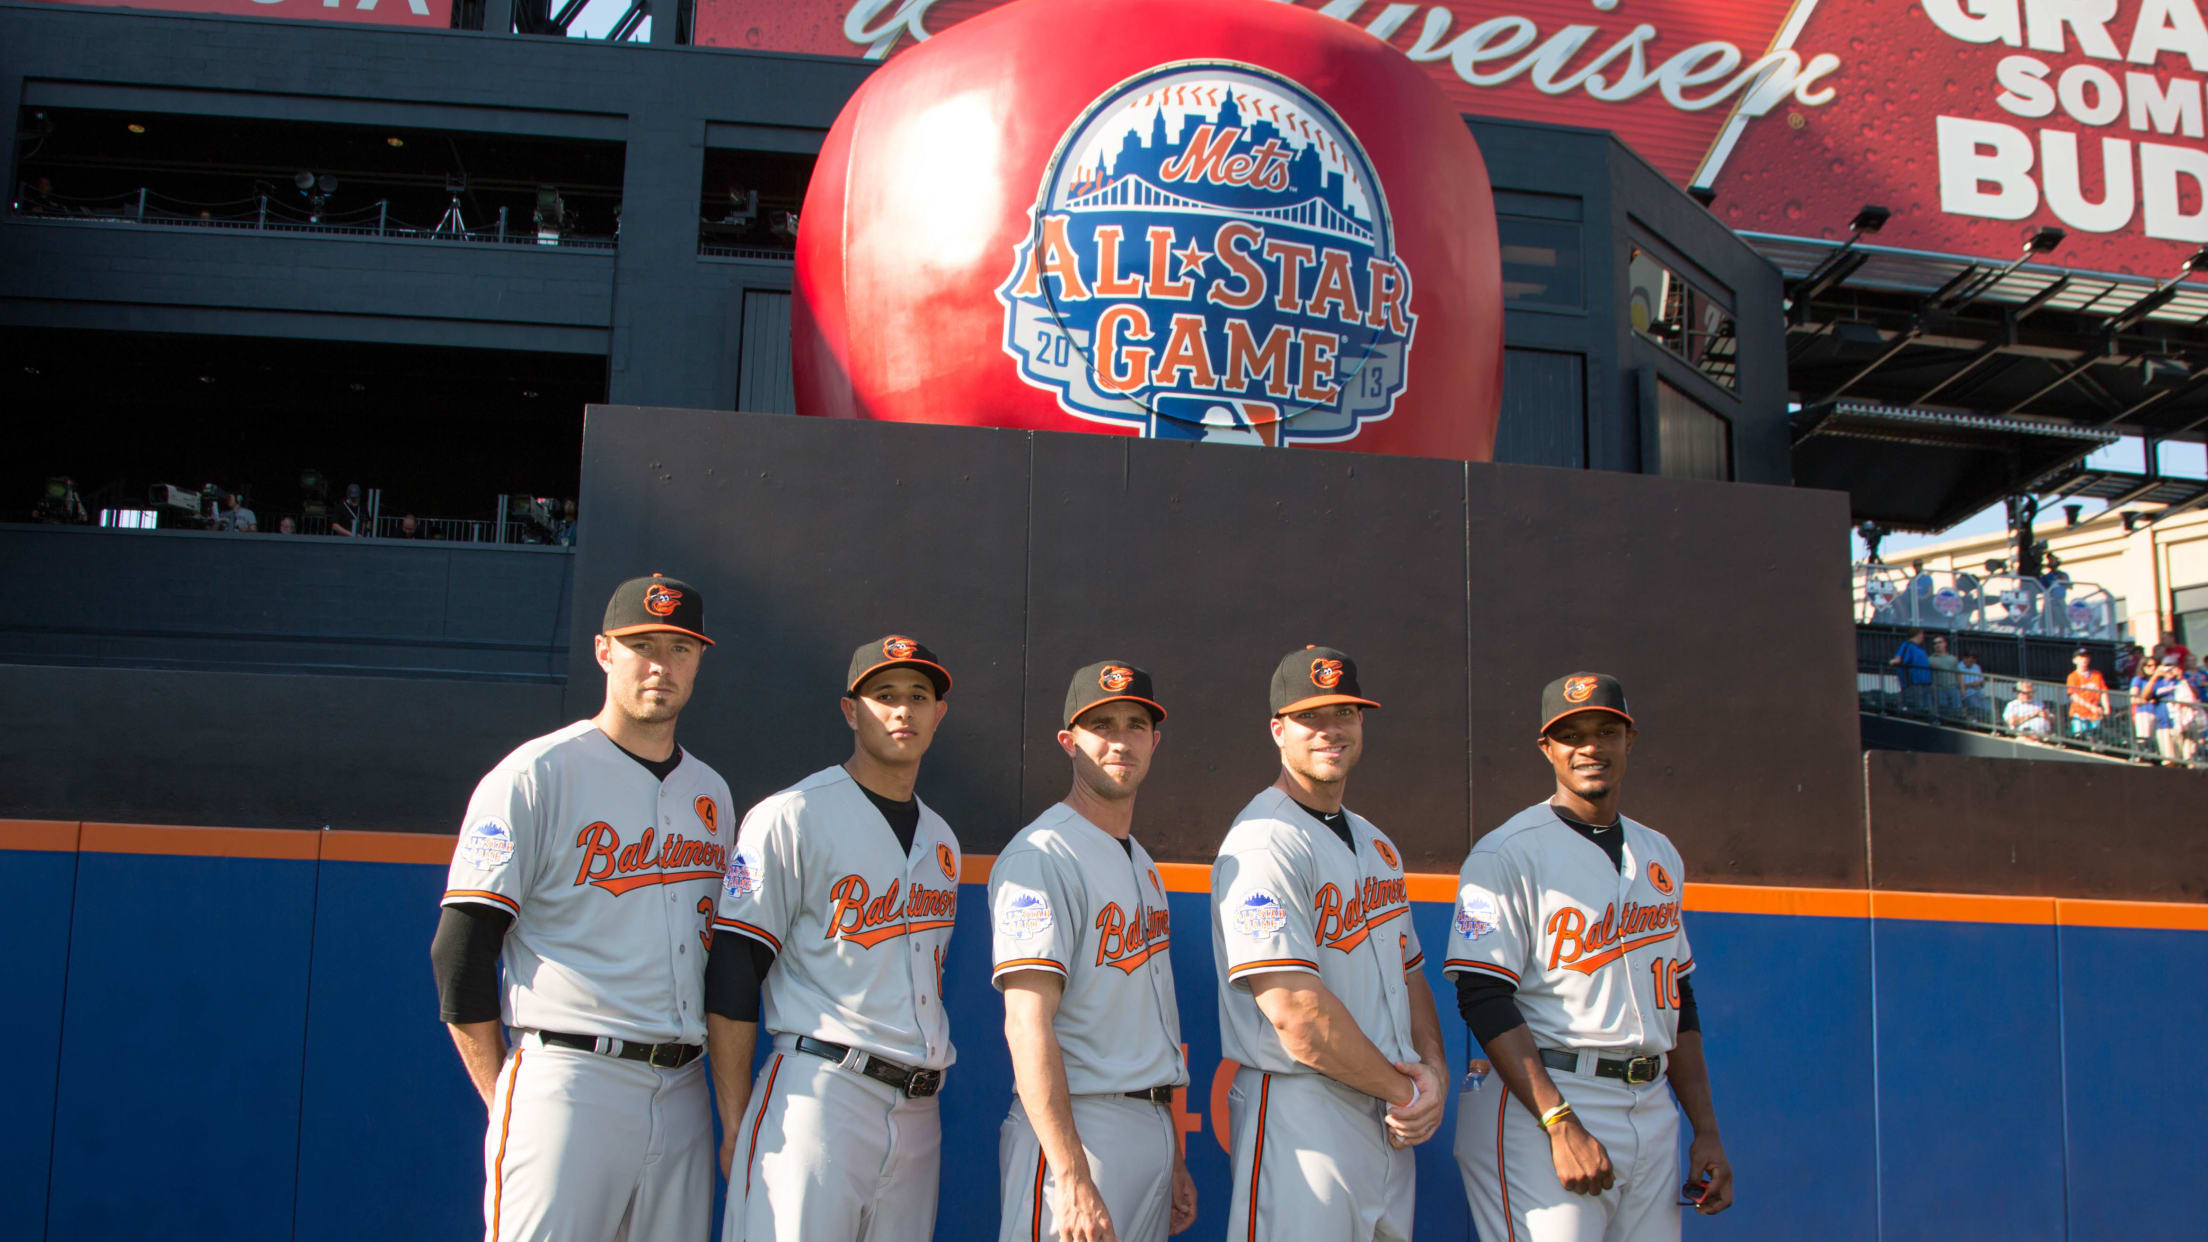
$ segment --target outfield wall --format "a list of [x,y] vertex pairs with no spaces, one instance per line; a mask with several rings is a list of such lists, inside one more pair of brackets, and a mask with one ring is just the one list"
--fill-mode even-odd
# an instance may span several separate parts
[[[326,1242],[469,1237],[480,1228],[482,1111],[436,1018],[427,954],[451,839],[428,835],[156,827],[0,820],[0,987],[15,1000],[16,1084],[0,1120],[0,1200],[10,1204],[7,1236],[85,1242],[106,1238]],[[2208,909],[2191,904],[1689,884],[1685,896],[1712,1072],[1741,1202],[1722,1218],[1688,1221],[1689,1237],[1806,1241],[1875,1239],[2130,1240],[2198,1235],[2189,1171],[2208,1161],[2208,1081],[2170,1071],[2157,1050],[2208,1023]],[[994,1237],[996,1129],[1011,1096],[998,997],[987,982],[986,857],[969,856],[945,989],[960,1055],[944,1096],[947,1153],[937,1240]],[[1218,1238],[1228,1198],[1222,1074],[1200,865],[1166,864],[1192,1086],[1179,1103],[1202,1211],[1192,1239]],[[1419,1152],[1419,1238],[1473,1238],[1449,1144],[1455,1120]],[[1449,876],[1414,877],[1415,925],[1429,946],[1449,936]],[[1444,1021],[1453,1068],[1465,1063],[1463,1024]]]

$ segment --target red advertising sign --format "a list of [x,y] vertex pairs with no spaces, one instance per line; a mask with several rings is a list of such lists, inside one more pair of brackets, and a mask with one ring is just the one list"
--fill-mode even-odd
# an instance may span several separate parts
[[203,14],[359,23],[389,26],[442,29],[450,27],[452,0],[46,0],[50,2]]
[[[2208,74],[2208,31],[2199,0],[1577,0],[1449,0],[1296,0],[1297,5],[1363,28],[1423,67],[1465,113],[1610,129],[1678,183],[1712,186],[1719,216],[1741,231],[1837,239],[1862,205],[1892,208],[1881,244],[2007,260],[2032,226],[2059,225],[2070,235],[2057,259],[2070,266],[2164,277],[2208,240],[2208,144],[2203,141],[2203,74]],[[883,59],[1003,2],[999,0],[698,0],[698,43]]]

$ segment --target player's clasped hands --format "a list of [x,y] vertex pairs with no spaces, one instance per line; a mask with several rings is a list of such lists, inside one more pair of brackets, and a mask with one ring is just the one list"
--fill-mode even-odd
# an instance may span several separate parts
[[1433,1134],[1441,1122],[1445,1103],[1440,1075],[1424,1062],[1395,1062],[1394,1067],[1417,1084],[1417,1097],[1407,1105],[1390,1105],[1385,1122],[1391,1147],[1404,1148],[1423,1142]]

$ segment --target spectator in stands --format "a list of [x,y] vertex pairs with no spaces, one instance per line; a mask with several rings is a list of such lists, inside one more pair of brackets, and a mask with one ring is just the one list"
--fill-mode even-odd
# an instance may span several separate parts
[[90,523],[89,515],[71,476],[58,476],[47,480],[47,490],[34,508],[33,520],[41,523],[86,525]]
[[1930,662],[1924,645],[1925,632],[1920,628],[1912,631],[1888,662],[1899,667],[1903,711],[1928,714],[1932,706]]
[[289,515],[285,515],[279,518],[279,523],[275,533],[288,535],[298,533],[295,519]]
[[2072,658],[2073,670],[2066,679],[2070,736],[2099,742],[2108,712],[2106,683],[2101,674],[2092,668],[2089,651],[2082,647],[2075,651]]
[[2139,675],[2131,682],[2135,729],[2141,750],[2148,757],[2159,755],[2166,763],[2179,760],[2178,731],[2171,706],[2176,693],[2177,676],[2175,668],[2151,656],[2142,662]]
[[1911,561],[1911,576],[1907,586],[1904,608],[1904,620],[1906,624],[1919,625],[1934,619],[1937,615],[1933,606],[1936,585],[1932,576],[1925,569],[1925,563],[1921,558]]
[[347,484],[345,498],[331,512],[329,518],[329,532],[333,535],[343,537],[356,537],[367,533],[361,486],[357,483]]
[[1949,639],[1945,636],[1936,636],[1931,639],[1932,649],[1928,662],[1931,669],[1936,711],[1943,717],[1959,715],[1962,707],[1960,684],[1959,660],[1950,652]]
[[2158,662],[2166,663],[2175,662],[2179,670],[2189,669],[2193,663],[2192,654],[2187,646],[2181,642],[2175,632],[2165,631],[2154,653]]
[[2070,576],[2060,566],[2059,558],[2050,552],[2045,558],[2039,581],[2043,589],[2043,620],[2045,633],[2057,635],[2068,634],[2071,628],[2067,613],[2067,592],[2071,584]]
[[2136,673],[2144,653],[2140,645],[2134,641],[2118,647],[2115,659],[2115,673],[2118,684],[2128,684]]
[[397,531],[393,537],[401,539],[420,539],[424,537],[421,525],[415,515],[410,512],[402,516]]
[[2032,738],[2046,738],[2053,733],[2053,724],[2045,705],[2035,700],[2033,683],[2027,680],[2019,680],[2015,687],[2015,697],[2004,709],[2003,724],[2021,735]]
[[1972,719],[1982,723],[1990,719],[1991,709],[1990,699],[1986,689],[1986,677],[1975,654],[1965,652],[1960,658],[1959,670],[1962,693],[1962,701],[1966,712]]
[[257,531],[257,513],[246,505],[242,493],[232,491],[226,498],[222,521],[222,530],[251,533]]
[[575,544],[577,535],[577,502],[575,498],[567,498],[564,503],[562,519],[555,535],[555,541],[559,546],[572,548]]
[[67,208],[54,196],[51,178],[44,174],[39,174],[22,183],[19,189],[16,205],[16,213],[24,215],[58,215],[67,214]]
[[1974,628],[1971,618],[1976,616],[1980,607],[1980,593],[1981,583],[1978,577],[1966,570],[1959,570],[1954,574],[1953,585],[1962,603],[1954,623],[1963,628]]

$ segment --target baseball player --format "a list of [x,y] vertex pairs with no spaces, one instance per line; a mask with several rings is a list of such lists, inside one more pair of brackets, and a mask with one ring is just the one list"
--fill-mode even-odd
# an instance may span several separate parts
[[1131,834],[1135,796],[1160,741],[1165,710],[1158,702],[1148,673],[1124,661],[1106,659],[1073,673],[1057,740],[1072,762],[1068,795],[1023,829],[999,855],[990,879],[995,984],[1004,992],[1006,1033],[1018,1094],[1002,1127],[1000,1242],[1158,1242],[1194,1222],[1196,1191],[1183,1162],[1171,1108],[1174,1090],[1187,1084],[1171,965],[1167,900],[1158,869]]
[[[1732,1201],[1732,1176],[1717,1129],[1689,974],[1695,965],[1679,912],[1685,873],[1678,853],[1663,835],[1619,813],[1618,803],[1636,732],[1623,689],[1609,675],[1576,672],[1549,684],[1542,696],[1539,748],[1554,770],[1556,792],[1478,840],[1463,866],[1445,974],[1456,979],[1460,1009],[1494,1071],[1460,1102],[1455,1150],[1480,1236],[1492,1242],[1667,1242],[1679,1238],[1682,1194],[1704,1214],[1716,1214]],[[1681,1109],[1695,1129],[1688,1162],[1695,1181],[1681,1188],[1676,1134]]]
[[713,1181],[708,1084],[699,1058],[705,1038],[703,979],[709,921],[726,861],[729,790],[719,775],[675,743],[676,722],[692,692],[707,639],[702,594],[687,582],[655,575],[621,583],[608,602],[594,650],[607,682],[599,714],[522,745],[480,780],[458,839],[432,952],[442,1012],[469,1076],[490,1110],[485,1147],[485,1242],[606,1242],[610,1239],[702,1242],[710,1235]]
[[[707,977],[708,1036],[723,1137],[719,1162],[729,1178],[722,1237],[728,1242],[926,1242],[932,1233],[937,1201],[940,1137],[938,1090],[955,1055],[941,997],[942,966],[955,917],[961,853],[949,826],[913,792],[921,762],[947,709],[950,675],[932,651],[906,636],[892,635],[860,646],[849,664],[841,710],[855,737],[851,757],[764,799],[745,816],[721,892]],[[772,1053],[753,1079],[752,1058],[762,1021],[772,1038]]]
[[1241,811],[1221,845],[1212,876],[1212,927],[1223,1053],[1240,1065],[1229,1093],[1233,1194],[1226,1237],[1241,1242],[1303,1238],[1342,1242],[1399,1242],[1411,1236],[1416,1172],[1410,1146],[1429,1138],[1441,1120],[1446,1069],[1434,999],[1418,968],[1422,961],[1398,851],[1372,823],[1342,807],[1346,784],[1362,753],[1364,712],[1380,705],[1361,693],[1355,661],[1335,648],[1313,647],[1284,656],[1271,679],[1271,730],[1281,761],[1280,777]]

